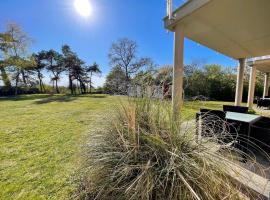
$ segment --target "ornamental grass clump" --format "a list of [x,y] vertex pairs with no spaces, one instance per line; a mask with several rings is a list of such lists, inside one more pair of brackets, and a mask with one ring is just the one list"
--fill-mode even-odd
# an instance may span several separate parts
[[226,149],[222,148],[222,152],[214,150],[213,146],[196,142],[195,137],[195,126],[185,125],[180,120],[172,120],[170,110],[166,106],[162,106],[161,102],[145,99],[135,99],[122,104],[116,113],[114,117],[111,117],[112,125],[108,130],[101,131],[92,135],[87,154],[87,160],[88,166],[87,179],[82,190],[87,191],[84,198],[88,199],[113,200],[139,199],[150,200],[211,199],[233,199],[231,200],[243,199],[243,196],[234,180],[229,176],[227,167],[228,160],[223,159],[223,155]]

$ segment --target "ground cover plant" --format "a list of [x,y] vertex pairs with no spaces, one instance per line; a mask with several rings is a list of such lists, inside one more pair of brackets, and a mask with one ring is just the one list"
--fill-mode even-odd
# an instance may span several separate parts
[[[143,99],[137,99],[123,103],[121,107],[117,109],[114,121],[110,116],[111,125],[105,130],[96,133],[90,136],[90,140],[85,155],[85,163],[87,170],[84,181],[79,190],[78,195],[78,199],[117,199],[121,200],[130,199],[153,199],[157,200],[166,199],[170,200],[185,199],[243,199],[242,189],[229,175],[228,171],[233,162],[228,162],[223,155],[227,153],[232,153],[230,148],[223,147],[221,151],[214,151],[212,146],[207,146],[204,144],[195,142],[194,131],[194,127],[182,127],[181,120],[172,120],[170,110],[162,103],[155,101]],[[236,159],[237,155],[233,155],[230,159]],[[252,195],[249,191],[245,191],[245,194]]]
[[[88,146],[98,136],[97,131],[102,130],[106,130],[111,124],[112,118],[117,110],[115,104],[126,98],[122,97],[117,97],[102,95],[80,95],[76,96],[66,95],[47,95],[25,95],[14,97],[0,97],[0,116],[1,120],[0,133],[0,199],[66,199],[78,196],[73,194],[80,184],[80,173],[82,167],[81,160],[85,159],[82,155],[88,154],[83,146]],[[227,104],[230,102],[185,102],[183,113],[185,120],[195,119],[195,113],[202,107],[217,109],[222,109],[222,104]],[[170,102],[165,103],[168,109],[170,105]]]

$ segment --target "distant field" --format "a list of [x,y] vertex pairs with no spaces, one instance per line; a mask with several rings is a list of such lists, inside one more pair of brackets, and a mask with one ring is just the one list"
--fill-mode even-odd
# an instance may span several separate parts
[[[19,98],[0,98],[0,117],[1,121],[0,128],[0,199],[67,199],[76,186],[72,180],[72,176],[79,166],[79,154],[80,146],[84,144],[87,133],[103,126],[102,118],[113,108],[115,103],[118,102],[120,97],[115,97],[100,95],[87,95],[78,97],[58,95],[53,96],[45,95],[26,95]],[[195,113],[202,107],[221,109],[224,102],[190,102],[185,104],[183,112],[186,119],[194,119]]]

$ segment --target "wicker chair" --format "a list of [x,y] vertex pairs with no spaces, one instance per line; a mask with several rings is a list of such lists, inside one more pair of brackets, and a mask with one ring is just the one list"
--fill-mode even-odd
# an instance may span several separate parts
[[[224,131],[225,116],[226,116],[225,112],[219,110],[201,109],[200,108],[200,112],[196,114],[197,133],[198,136],[199,134],[198,129],[199,131],[199,125],[201,128],[201,136],[209,137],[221,135]],[[199,124],[200,119],[201,117],[201,123]]]
[[270,99],[261,99],[263,98],[257,100],[257,106],[258,108],[262,107],[266,107],[269,108],[270,106]]

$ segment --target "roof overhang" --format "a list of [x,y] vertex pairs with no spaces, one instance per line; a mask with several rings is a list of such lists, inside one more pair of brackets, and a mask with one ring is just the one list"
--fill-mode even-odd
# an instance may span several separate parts
[[235,59],[255,57],[262,56],[270,54],[270,0],[193,0],[188,1],[174,12],[174,19],[170,20],[167,16],[164,20],[165,27],[169,30],[173,31],[176,25],[180,25],[184,27],[185,36],[194,41],[210,48]]
[[256,69],[262,72],[266,73],[270,73],[270,58],[265,58],[267,59],[261,59],[252,61],[248,61],[246,64],[249,66],[254,67],[252,66],[256,66]]

